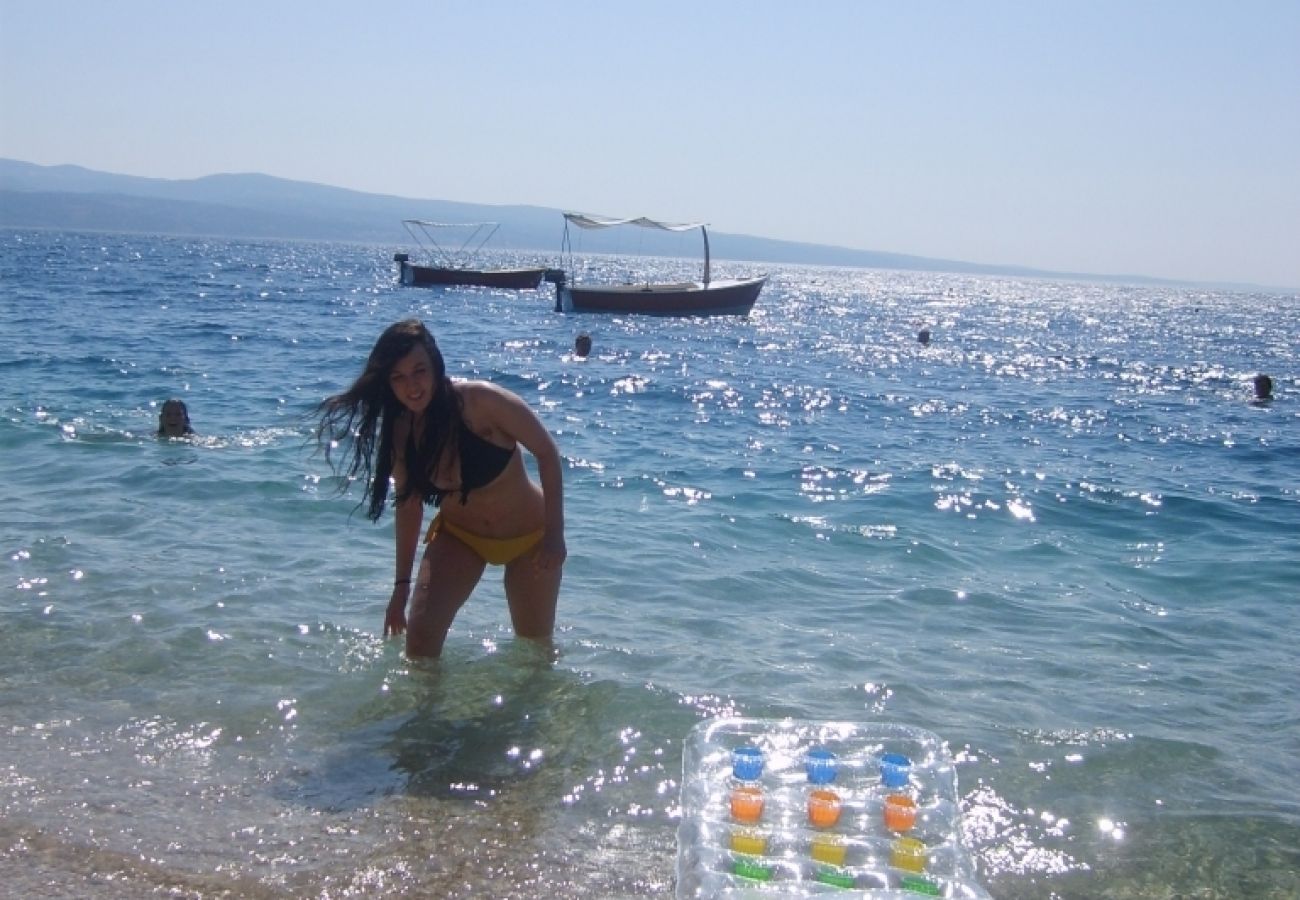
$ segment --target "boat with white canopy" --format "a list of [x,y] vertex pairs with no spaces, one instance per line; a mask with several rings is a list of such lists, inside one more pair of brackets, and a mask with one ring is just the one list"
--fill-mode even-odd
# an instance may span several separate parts
[[[712,279],[708,234],[705,223],[670,223],[644,218],[614,218],[578,213],[564,213],[565,227],[562,245],[563,268],[547,272],[546,278],[556,284],[557,311],[578,312],[627,313],[676,316],[747,315],[753,307],[768,276],[743,279]],[[628,225],[674,232],[701,230],[704,246],[703,280],[696,282],[656,283],[649,282],[606,285],[568,284],[567,272],[574,270],[572,245],[569,229],[571,225],[583,229],[602,229]]]
[[[442,223],[409,218],[401,223],[423,252],[430,257],[430,265],[413,264],[408,253],[396,253],[393,260],[398,263],[401,284],[411,286],[463,285],[519,289],[538,289],[546,267],[483,268],[476,265],[479,255],[499,227],[499,223]],[[450,247],[450,240],[460,241],[458,247]]]

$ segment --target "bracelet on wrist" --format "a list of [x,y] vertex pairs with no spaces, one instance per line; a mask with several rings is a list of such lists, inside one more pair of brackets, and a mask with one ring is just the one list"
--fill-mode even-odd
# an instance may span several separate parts
[[411,584],[411,579],[407,578],[405,579],[396,579],[394,583],[396,587],[396,585],[405,584]]

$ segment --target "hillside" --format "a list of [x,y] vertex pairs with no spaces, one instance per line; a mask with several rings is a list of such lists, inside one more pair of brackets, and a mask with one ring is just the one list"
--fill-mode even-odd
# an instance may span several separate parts
[[[410,239],[400,224],[405,217],[457,222],[494,221],[502,224],[492,243],[493,248],[557,253],[562,229],[561,210],[529,206],[497,206],[372,194],[258,174],[220,174],[182,181],[103,173],[73,165],[45,166],[0,158],[0,227],[108,231],[182,235],[341,241],[409,248]],[[1086,278],[1101,277],[844,248],[709,231],[714,259],[793,264],[824,265],[963,273]],[[636,252],[658,255],[681,255],[680,244],[673,236],[650,233],[637,239]],[[1138,277],[1125,277],[1129,281],[1152,281]]]

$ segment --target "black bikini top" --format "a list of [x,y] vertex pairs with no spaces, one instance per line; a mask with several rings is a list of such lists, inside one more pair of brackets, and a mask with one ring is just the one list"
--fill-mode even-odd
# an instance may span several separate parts
[[[470,491],[488,485],[498,477],[509,464],[515,453],[515,447],[501,447],[479,436],[462,423],[458,448],[461,476],[461,485],[459,489],[462,504],[466,503]],[[439,505],[445,496],[456,491],[434,490],[434,505]]]

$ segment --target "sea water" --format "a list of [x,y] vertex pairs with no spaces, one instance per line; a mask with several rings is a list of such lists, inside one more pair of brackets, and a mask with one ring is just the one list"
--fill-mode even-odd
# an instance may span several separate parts
[[[772,274],[748,318],[675,319],[557,315],[550,292],[398,287],[389,248],[26,231],[0,231],[0,531],[5,571],[0,612],[0,878],[14,896],[465,897],[672,896],[687,733],[717,716],[899,724],[936,733],[953,754],[963,840],[983,888],[996,897],[1268,897],[1300,894],[1300,719],[1295,641],[1300,631],[1300,298],[1289,294],[714,262],[717,275]],[[382,328],[413,315],[431,326],[455,377],[488,379],[523,396],[554,436],[564,456],[567,560],[553,651],[512,638],[498,569],[490,571],[456,620],[440,661],[411,661],[380,633],[392,575],[392,515],[372,525],[314,448],[312,408],[354,378]],[[693,261],[601,258],[587,264],[613,280],[691,276]],[[159,405],[172,395],[186,400],[198,435],[187,441],[155,437]],[[1250,379],[1261,370],[1275,377],[1275,401],[1252,405]],[[579,330],[595,338],[590,358],[570,352]]]

